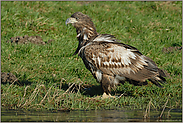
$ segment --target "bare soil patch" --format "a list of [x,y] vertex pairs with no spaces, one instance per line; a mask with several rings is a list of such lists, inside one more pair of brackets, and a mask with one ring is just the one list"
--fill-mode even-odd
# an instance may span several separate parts
[[175,47],[171,47],[165,48],[164,46],[163,51],[165,53],[172,53],[173,51],[182,50],[182,47],[176,46]]
[[12,84],[13,83],[20,86],[27,85],[31,85],[32,82],[31,82],[27,80],[20,80],[17,78],[18,77],[13,74],[14,73],[3,72],[1,74],[1,84],[8,84],[6,83]]
[[42,38],[39,36],[32,36],[24,35],[26,36],[21,37],[23,36],[19,36],[10,38],[11,39],[7,41],[7,43],[12,42],[10,43],[24,44],[30,43],[42,45],[48,44],[52,42],[53,41],[55,40],[53,39],[51,39],[46,42],[44,42]]
[[1,83],[6,84],[4,83],[9,83],[18,82],[19,81],[17,77],[11,73],[8,73],[4,72],[2,73],[1,74]]

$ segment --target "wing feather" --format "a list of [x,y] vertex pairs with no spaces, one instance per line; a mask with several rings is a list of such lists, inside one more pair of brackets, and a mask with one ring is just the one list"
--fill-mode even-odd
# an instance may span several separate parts
[[144,81],[156,75],[158,70],[158,69],[155,63],[149,58],[141,54],[137,49],[118,42],[97,42],[95,41],[90,45],[86,47],[84,51],[86,59],[98,69],[100,69],[103,73],[114,76],[116,75],[126,77],[133,80],[138,81]]

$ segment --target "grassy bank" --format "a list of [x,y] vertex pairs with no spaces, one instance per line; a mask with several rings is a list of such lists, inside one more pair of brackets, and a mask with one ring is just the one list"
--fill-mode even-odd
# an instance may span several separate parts
[[[18,1],[11,2],[1,1],[1,72],[11,72],[19,78],[19,83],[13,83],[1,84],[1,105],[9,108],[40,109],[70,110],[109,109],[115,109],[127,106],[144,110],[151,101],[151,108],[162,109],[167,101],[166,108],[182,108],[182,51],[174,48],[182,46],[182,2],[107,2],[50,2],[34,1],[30,2]],[[77,47],[78,43],[75,30],[71,25],[65,26],[65,20],[77,11],[83,12],[91,17],[99,33],[107,33],[115,35],[122,42],[133,46],[140,50],[143,54],[151,58],[157,63],[158,67],[164,70],[167,75],[167,84],[164,85],[164,88],[159,88],[149,82],[149,85],[140,87],[131,85],[127,83],[123,85],[118,86],[116,90],[111,93],[114,95],[121,96],[121,98],[100,100],[91,98],[102,94],[100,90],[100,86],[85,67],[81,59],[77,56],[72,56]],[[8,43],[6,41],[13,37],[26,35],[31,36],[40,36],[46,43],[45,45],[39,45],[31,43],[24,44]],[[52,43],[47,43],[50,38],[53,39]]]

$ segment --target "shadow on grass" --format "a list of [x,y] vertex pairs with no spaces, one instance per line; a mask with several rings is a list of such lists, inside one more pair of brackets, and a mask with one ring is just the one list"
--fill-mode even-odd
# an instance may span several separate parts
[[101,95],[103,94],[103,91],[100,85],[87,85],[89,84],[85,85],[87,84],[69,83],[70,84],[66,83],[62,83],[62,85],[61,89],[62,89],[67,92],[68,91],[72,92],[73,93],[77,93],[79,90],[82,95],[87,95],[85,96],[91,97]]
[[19,82],[20,86],[22,86],[27,85],[25,86],[30,85],[33,83],[31,81],[25,80],[20,80]]
[[[26,85],[25,86],[33,84],[31,83],[33,82],[26,80],[18,81],[20,80],[16,81],[15,81],[14,85],[22,86]],[[2,82],[4,83],[0,83],[3,84],[12,84],[12,82]]]
[[86,87],[82,89],[81,88],[81,93],[84,95],[92,97],[94,96],[98,96],[103,94],[103,89],[102,91],[101,85],[93,85],[93,86],[86,88],[88,87]]

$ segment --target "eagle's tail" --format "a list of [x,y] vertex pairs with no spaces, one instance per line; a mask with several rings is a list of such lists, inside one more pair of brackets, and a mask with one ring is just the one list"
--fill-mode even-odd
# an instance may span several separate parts
[[164,87],[160,84],[162,84],[166,83],[166,78],[165,80],[166,75],[165,74],[162,70],[158,68],[159,75],[156,76],[149,79],[152,83],[159,87],[163,88]]

